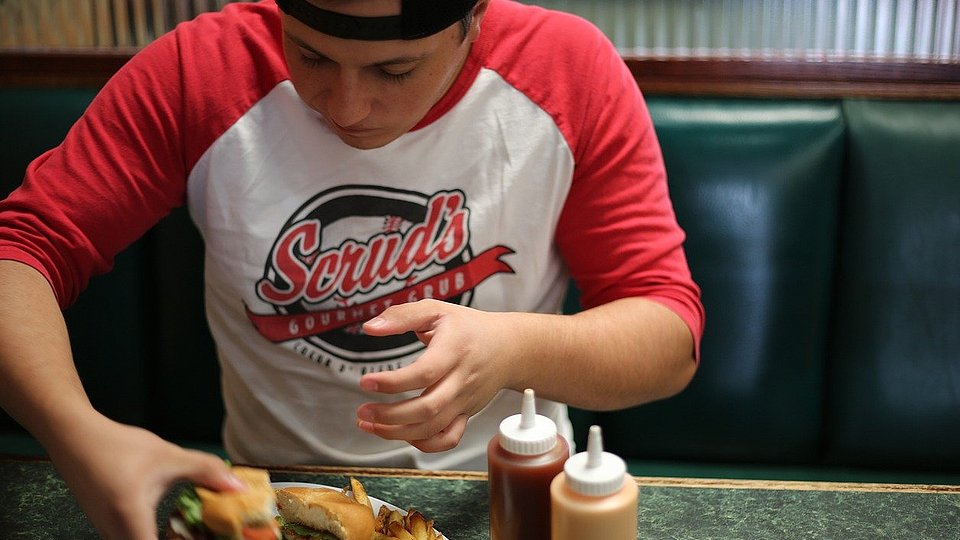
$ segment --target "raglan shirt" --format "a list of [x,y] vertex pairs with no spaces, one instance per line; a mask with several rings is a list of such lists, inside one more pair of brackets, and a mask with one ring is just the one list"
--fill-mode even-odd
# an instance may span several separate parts
[[[682,250],[684,235],[673,214],[659,146],[639,89],[614,48],[598,30],[578,17],[502,0],[492,0],[464,67],[454,85],[415,128],[384,147],[364,151],[346,146],[294,92],[282,54],[280,16],[273,0],[258,3],[238,3],[183,24],[142,50],[110,80],[62,143],[30,164],[22,187],[0,204],[0,258],[22,261],[45,274],[63,307],[70,305],[92,276],[110,270],[114,256],[176,207],[185,204],[205,241],[205,302],[209,325],[217,346],[226,411],[223,442],[236,461],[282,464],[316,463],[434,468],[484,468],[486,444],[502,419],[521,410],[519,393],[505,390],[471,420],[458,448],[428,455],[400,441],[387,441],[356,429],[356,408],[366,401],[411,397],[368,394],[358,388],[362,373],[399,368],[414,361],[425,347],[411,334],[380,338],[364,336],[359,325],[390,305],[433,297],[487,311],[558,312],[571,275],[587,308],[632,295],[650,298],[680,315],[698,344],[703,329],[703,309]],[[538,398],[537,411],[553,419],[567,438],[571,433],[565,405]],[[555,373],[576,385],[577,373]]]

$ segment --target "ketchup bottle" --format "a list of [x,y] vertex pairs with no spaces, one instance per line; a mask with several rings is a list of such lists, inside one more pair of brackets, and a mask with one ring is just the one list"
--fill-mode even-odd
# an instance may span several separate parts
[[526,389],[523,396],[521,413],[507,418],[501,422],[498,434],[491,439],[487,448],[490,522],[490,540],[550,540],[550,484],[554,477],[562,471],[564,462],[570,457],[569,446],[564,438],[558,435],[556,424],[547,417],[536,414],[533,389]]
[[592,426],[589,431],[587,451],[575,455],[566,462],[564,469],[551,483],[552,509],[552,540],[582,540],[592,538],[608,540],[634,540],[637,533],[637,518],[638,486],[627,473],[624,461],[616,455],[603,451],[600,426]]

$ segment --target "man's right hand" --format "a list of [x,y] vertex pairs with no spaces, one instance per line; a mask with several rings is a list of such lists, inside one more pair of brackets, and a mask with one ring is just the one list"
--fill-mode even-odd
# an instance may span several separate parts
[[84,391],[73,362],[66,325],[51,286],[39,271],[16,261],[0,260],[0,405],[39,440],[101,536],[107,539],[134,540],[157,538],[156,508],[161,498],[177,480],[185,480],[217,490],[239,489],[241,485],[220,457],[178,447],[145,430],[117,423],[105,417],[94,409]]
[[177,481],[184,480],[219,491],[242,489],[242,484],[231,472],[229,466],[219,456],[181,448],[143,429],[117,423],[101,415],[79,422],[74,433],[65,433],[61,449],[48,449],[54,464],[76,497],[81,507],[102,537],[109,540],[157,539],[157,507],[161,498]]

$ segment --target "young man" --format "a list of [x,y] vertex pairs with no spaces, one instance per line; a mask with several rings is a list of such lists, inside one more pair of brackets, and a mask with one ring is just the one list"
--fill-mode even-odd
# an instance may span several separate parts
[[[621,408],[673,395],[686,386],[696,369],[696,348],[704,323],[699,291],[689,275],[654,132],[635,82],[610,44],[594,27],[574,17],[502,0],[270,0],[236,5],[181,26],[143,50],[109,82],[63,143],[30,165],[23,186],[0,205],[0,394],[3,406],[41,441],[95,525],[106,538],[153,538],[155,505],[173,481],[184,478],[219,490],[236,484],[217,458],[176,447],[142,430],[114,423],[91,408],[75,373],[60,309],[70,304],[91,276],[107,270],[113,257],[176,206],[186,203],[205,241],[207,317],[218,348],[227,414],[223,440],[234,461],[271,464],[310,463],[482,469],[486,444],[502,418],[518,411],[520,390],[536,389],[539,412],[553,418],[569,438],[566,404],[595,409]],[[574,316],[557,315],[569,276],[578,281],[585,310]]]

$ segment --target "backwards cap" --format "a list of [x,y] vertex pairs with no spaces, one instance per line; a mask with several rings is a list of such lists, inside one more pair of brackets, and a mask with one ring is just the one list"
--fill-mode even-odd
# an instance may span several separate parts
[[477,2],[477,0],[402,0],[401,15],[376,17],[362,17],[347,15],[322,9],[307,0],[275,0],[281,10],[321,33],[340,38],[371,41],[420,39],[437,33],[464,18]]

